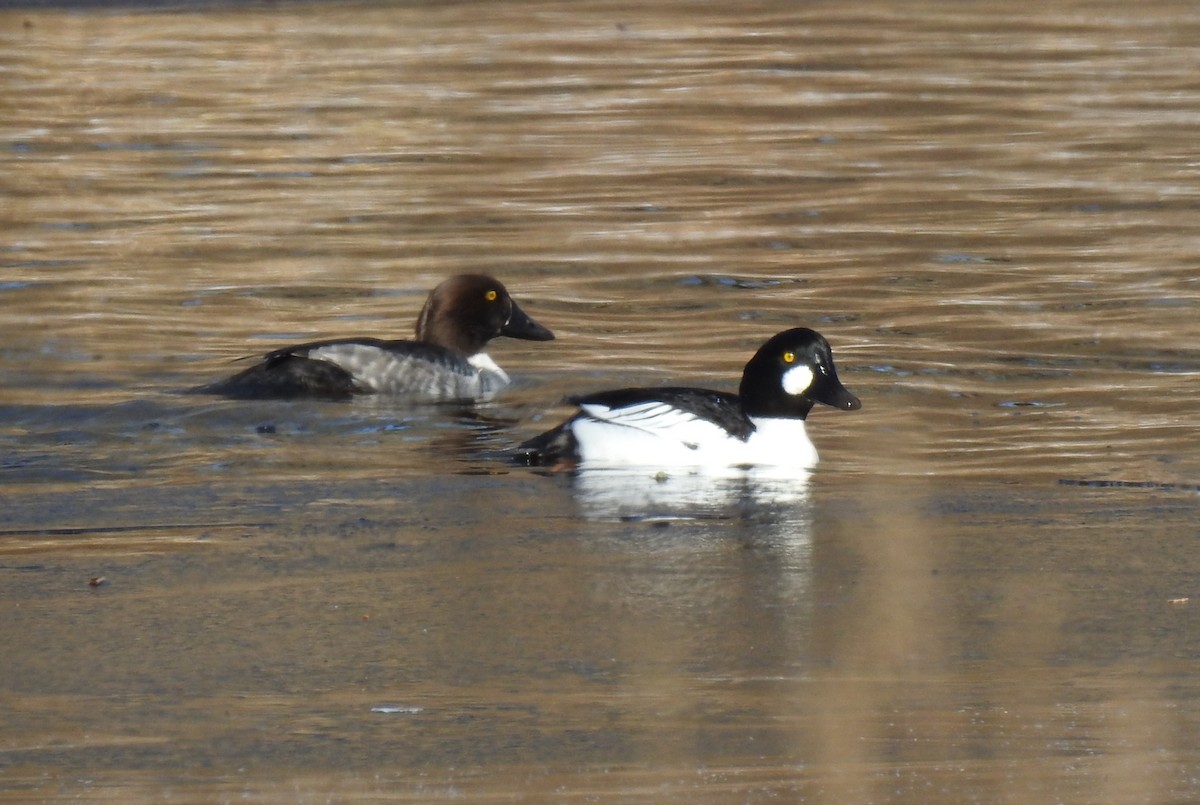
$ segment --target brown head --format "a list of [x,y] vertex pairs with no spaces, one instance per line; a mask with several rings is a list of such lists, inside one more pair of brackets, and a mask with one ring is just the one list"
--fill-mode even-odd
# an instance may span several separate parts
[[554,339],[553,334],[522,311],[500,282],[488,275],[464,274],[446,279],[432,291],[418,318],[416,328],[416,341],[441,346],[467,356],[481,352],[489,341],[501,335],[528,340],[544,341]]

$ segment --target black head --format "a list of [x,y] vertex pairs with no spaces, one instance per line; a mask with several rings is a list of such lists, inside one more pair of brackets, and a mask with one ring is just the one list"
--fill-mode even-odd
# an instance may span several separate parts
[[829,343],[819,333],[807,328],[795,328],[777,334],[766,342],[746,365],[739,392],[746,414],[757,417],[805,418],[815,403],[821,403],[844,410],[855,410],[861,407],[860,401],[842,385],[837,376]]
[[489,341],[500,335],[529,340],[545,341],[554,339],[553,334],[522,311],[500,282],[487,275],[464,274],[452,277],[439,284],[430,295],[417,321],[416,336],[418,341],[438,345],[468,356],[481,352]]

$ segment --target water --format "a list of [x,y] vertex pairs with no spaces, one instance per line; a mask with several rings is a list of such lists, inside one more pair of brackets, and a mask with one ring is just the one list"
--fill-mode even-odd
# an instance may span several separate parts
[[[1195,427],[1200,295],[1194,58],[1200,23],[1190,3],[745,5],[472,3],[386,5],[310,4],[144,11],[129,7],[1,10],[0,473],[5,504],[0,519],[0,800],[314,801],[365,798],[664,802],[1187,802],[1200,795],[1196,524],[1200,463]],[[551,475],[508,465],[503,451],[567,415],[557,401],[570,391],[671,382],[734,388],[743,362],[772,333],[794,325],[822,331],[862,411],[815,410],[809,428],[824,460],[808,478],[698,479]],[[405,336],[429,288],[459,271],[493,271],[557,342],[497,342],[491,354],[517,381],[503,397],[473,409],[228,402],[180,393],[238,368],[233,359],[297,340],[352,334]]]

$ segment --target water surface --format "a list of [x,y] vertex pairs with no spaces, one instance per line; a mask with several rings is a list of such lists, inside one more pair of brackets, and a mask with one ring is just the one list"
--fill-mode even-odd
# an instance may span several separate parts
[[[1191,4],[758,3],[727,9],[684,3],[467,3],[390,5],[310,4],[144,11],[134,7],[0,10],[0,370],[0,640],[0,799],[321,801],[366,798],[591,801],[1188,802],[1200,793],[1198,627],[1196,376],[1200,371],[1195,49],[1200,23]],[[824,460],[808,478],[565,477],[513,466],[503,452],[569,412],[557,402],[570,391],[673,382],[734,389],[744,360],[772,333],[796,325],[822,331],[862,411],[815,410],[809,428]],[[492,271],[558,341],[497,341],[491,354],[517,381],[500,399],[473,408],[229,402],[181,392],[240,368],[234,359],[295,341],[354,334],[406,336],[430,287],[459,271]]]

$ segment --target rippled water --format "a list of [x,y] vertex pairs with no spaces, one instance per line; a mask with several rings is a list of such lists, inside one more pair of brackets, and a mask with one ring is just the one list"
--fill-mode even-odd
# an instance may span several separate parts
[[[143,11],[128,7],[0,10],[0,477],[5,503],[0,519],[0,799],[314,800],[351,798],[880,802],[1190,802],[1200,791],[1196,526],[1200,460],[1194,422],[1200,361],[1198,18],[1192,4],[763,4],[467,3],[390,5],[309,4]],[[862,411],[815,410],[809,428],[824,460],[809,478],[557,477],[508,465],[503,451],[566,415],[558,400],[571,391],[672,382],[734,389],[744,360],[772,333],[796,325],[822,331]],[[432,285],[459,271],[493,271],[558,341],[496,343],[492,355],[517,381],[502,398],[475,408],[228,402],[181,393],[238,368],[231,360],[297,340],[353,334],[405,336]]]

